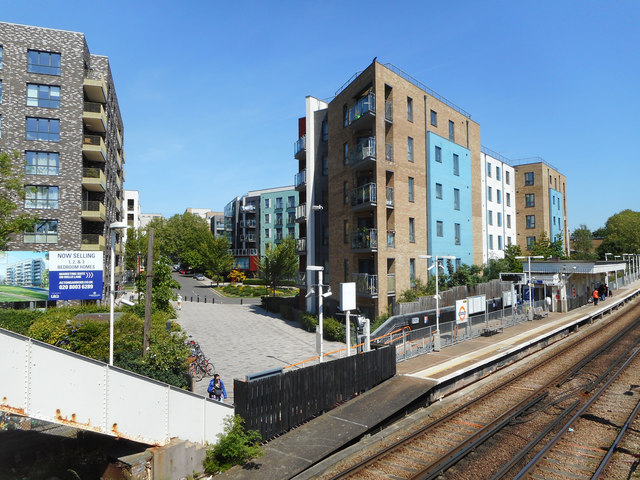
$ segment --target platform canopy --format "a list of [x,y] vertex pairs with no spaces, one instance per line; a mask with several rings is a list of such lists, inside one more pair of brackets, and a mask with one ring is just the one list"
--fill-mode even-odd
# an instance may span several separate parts
[[[625,271],[628,266],[627,262],[601,261],[582,261],[560,260],[549,260],[545,261],[531,261],[531,273],[535,278],[535,274],[603,274],[620,271]],[[523,270],[528,271],[528,265],[526,261],[523,261]]]

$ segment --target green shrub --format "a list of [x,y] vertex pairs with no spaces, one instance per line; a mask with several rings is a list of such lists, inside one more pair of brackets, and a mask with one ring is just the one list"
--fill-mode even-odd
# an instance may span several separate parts
[[0,310],[0,327],[23,335],[28,335],[28,331],[31,325],[39,318],[44,315],[44,312],[33,310],[16,310],[10,309],[4,310]]
[[264,455],[263,451],[260,447],[258,443],[261,439],[259,432],[252,430],[245,431],[243,425],[244,421],[241,416],[235,414],[234,418],[230,416],[225,419],[224,433],[218,435],[218,442],[207,450],[204,466],[206,474],[215,474],[219,472],[223,472],[235,465],[240,465],[244,464],[253,458]]
[[326,317],[328,318],[323,319],[323,337],[327,340],[340,342],[344,342],[346,335],[344,326],[338,321],[331,317]]
[[251,279],[247,279],[243,281],[243,284],[248,285],[265,285],[265,280],[260,278],[255,278]]
[[301,321],[302,325],[307,331],[311,332],[315,332],[316,328],[318,324],[318,321],[315,315],[308,313],[303,313],[301,317]]

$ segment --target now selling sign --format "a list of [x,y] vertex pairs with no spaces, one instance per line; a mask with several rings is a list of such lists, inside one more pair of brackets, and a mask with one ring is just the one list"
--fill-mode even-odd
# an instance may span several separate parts
[[89,300],[102,298],[103,278],[103,252],[99,251],[51,251],[49,258],[49,300]]

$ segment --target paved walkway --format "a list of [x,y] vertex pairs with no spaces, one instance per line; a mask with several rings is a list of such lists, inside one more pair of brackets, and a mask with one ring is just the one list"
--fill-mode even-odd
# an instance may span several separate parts
[[[201,349],[213,362],[225,385],[229,399],[226,403],[233,403],[233,378],[244,380],[246,375],[299,362],[315,356],[315,334],[306,331],[296,322],[284,320],[278,315],[270,313],[255,305],[183,302],[177,321],[191,338],[200,344]],[[211,377],[205,377],[200,381],[195,383],[195,392],[206,395],[206,390]],[[345,343],[325,341],[324,352],[345,348]],[[338,358],[339,353],[328,358]]]

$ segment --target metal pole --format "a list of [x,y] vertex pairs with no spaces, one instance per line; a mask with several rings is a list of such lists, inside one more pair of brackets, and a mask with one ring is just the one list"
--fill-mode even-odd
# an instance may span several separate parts
[[110,264],[110,300],[109,345],[109,365],[112,366],[113,364],[114,336],[114,300],[115,294],[114,290],[115,286],[114,274],[115,266],[115,231],[111,228],[111,248],[110,255],[111,253]]
[[143,341],[143,356],[147,356],[149,349],[149,342],[151,326],[152,300],[153,267],[154,259],[154,254],[153,250],[154,246],[154,231],[151,227],[148,232],[148,249],[146,274],[147,280],[146,284],[145,305],[145,313]]
[[346,340],[347,348],[346,346],[347,357],[350,356],[350,312],[348,309],[346,312],[345,330],[346,328]]
[[439,324],[440,311],[439,306],[439,270],[438,257],[434,256],[435,261],[436,279],[436,331],[434,335],[434,351],[441,351],[441,342]]
[[530,306],[530,310],[534,309],[533,308],[532,293],[532,285],[531,268],[531,264],[530,266],[531,260],[531,256],[528,257],[529,282],[529,286]]
[[319,303],[318,310],[319,326],[318,324],[319,332],[316,334],[319,335],[319,362],[322,363],[323,361],[323,286],[322,288],[323,280],[323,274],[322,270],[318,270],[318,305]]

